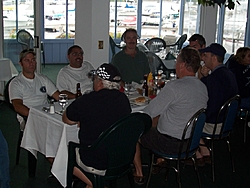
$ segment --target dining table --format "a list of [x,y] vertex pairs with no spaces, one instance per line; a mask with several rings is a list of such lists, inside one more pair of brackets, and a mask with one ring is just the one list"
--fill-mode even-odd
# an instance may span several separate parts
[[[66,187],[67,183],[66,181],[68,156],[68,144],[70,140],[79,144],[78,133],[79,129],[77,125],[69,125],[62,122],[62,115],[58,112],[60,112],[61,108],[57,102],[54,103],[55,107],[55,114],[49,114],[49,105],[42,105],[31,107],[29,113],[24,132],[21,144],[21,147],[27,150],[36,158],[38,151],[46,157],[51,157],[55,159],[52,165],[51,172],[57,179],[63,187]],[[128,95],[131,104],[132,112],[142,111],[150,100],[146,100],[146,102],[141,104],[135,104],[135,98],[141,95],[130,92]],[[73,100],[69,100],[69,105]],[[35,169],[33,169],[33,170],[35,174]]]
[[4,91],[5,83],[9,81],[12,77],[18,75],[18,72],[11,60],[8,58],[0,58],[0,95],[3,95]]

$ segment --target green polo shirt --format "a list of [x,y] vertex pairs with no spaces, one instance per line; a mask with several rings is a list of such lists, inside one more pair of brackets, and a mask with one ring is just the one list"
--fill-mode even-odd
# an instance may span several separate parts
[[147,57],[144,52],[140,51],[137,47],[137,52],[135,56],[136,57],[130,57],[132,56],[126,54],[124,50],[124,49],[116,54],[112,59],[111,64],[112,64],[117,67],[121,75],[123,81],[126,82],[131,82],[133,81],[139,83],[143,80],[144,75],[149,73],[150,71],[150,69]]

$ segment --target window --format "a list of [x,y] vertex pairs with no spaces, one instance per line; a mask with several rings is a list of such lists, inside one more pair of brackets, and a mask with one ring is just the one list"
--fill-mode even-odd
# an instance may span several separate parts
[[44,3],[44,38],[47,39],[63,39],[74,38],[75,34],[74,35],[75,29],[75,0],[59,0],[55,1],[49,0],[45,0]]

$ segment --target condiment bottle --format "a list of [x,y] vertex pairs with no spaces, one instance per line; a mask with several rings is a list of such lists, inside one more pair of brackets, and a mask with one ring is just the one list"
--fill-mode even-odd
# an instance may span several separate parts
[[55,112],[55,110],[54,99],[51,99],[50,104],[49,112],[50,114],[54,114]]
[[77,98],[82,95],[81,90],[80,83],[77,83],[76,88],[76,98]]
[[144,75],[144,80],[142,88],[143,90],[143,96],[148,96],[148,88],[147,79],[147,75]]
[[153,89],[154,83],[153,76],[152,72],[150,72],[147,78],[148,90],[148,95],[150,98],[153,94]]

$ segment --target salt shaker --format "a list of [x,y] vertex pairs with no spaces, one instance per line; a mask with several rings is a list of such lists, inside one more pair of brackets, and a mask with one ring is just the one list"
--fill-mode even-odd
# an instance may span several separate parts
[[51,99],[49,112],[50,114],[54,114],[55,112],[55,108],[54,101],[55,100]]

